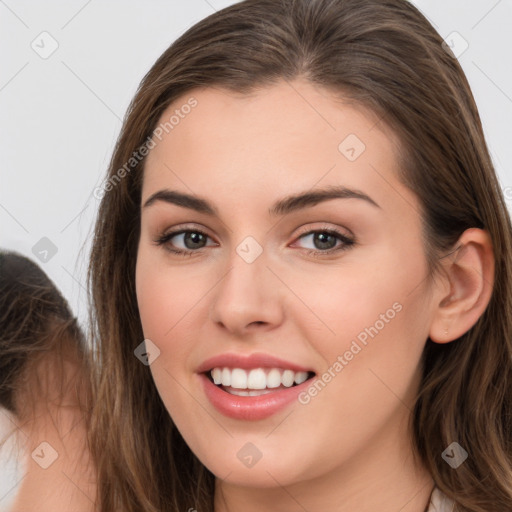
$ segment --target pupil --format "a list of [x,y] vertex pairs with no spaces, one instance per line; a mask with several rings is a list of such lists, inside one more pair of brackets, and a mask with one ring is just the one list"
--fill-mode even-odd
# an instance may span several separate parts
[[[184,242],[185,240],[185,245],[190,249],[197,248],[197,244],[201,244],[203,236],[201,233],[193,232],[188,232],[190,233],[185,233]],[[191,245],[190,243],[186,242],[191,242]]]
[[[332,248],[332,244],[327,243],[327,239],[331,239],[335,244],[335,239],[334,235],[327,233],[318,233],[313,236],[315,237],[314,238],[315,242],[319,242],[320,247],[319,248],[327,249]],[[324,245],[327,244],[327,246]]]

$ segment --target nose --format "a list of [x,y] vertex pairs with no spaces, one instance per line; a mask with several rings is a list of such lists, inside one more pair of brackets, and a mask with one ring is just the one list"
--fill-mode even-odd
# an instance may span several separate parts
[[284,306],[283,287],[273,271],[268,268],[268,262],[264,251],[255,261],[248,263],[234,251],[229,261],[229,266],[223,277],[213,291],[213,298],[210,313],[211,320],[217,325],[238,337],[249,334],[253,332],[270,330],[282,324]]

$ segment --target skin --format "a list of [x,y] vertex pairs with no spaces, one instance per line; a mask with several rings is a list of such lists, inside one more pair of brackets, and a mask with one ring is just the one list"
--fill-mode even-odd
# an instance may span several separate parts
[[[475,323],[488,301],[492,284],[492,251],[487,234],[480,230],[467,230],[456,255],[444,260],[444,274],[429,282],[421,229],[421,208],[417,197],[399,181],[396,173],[398,140],[373,114],[304,81],[297,80],[291,84],[282,82],[247,96],[212,88],[195,90],[171,105],[162,120],[193,95],[199,104],[152,148],[145,166],[141,205],[158,190],[170,189],[203,197],[216,206],[220,216],[211,216],[162,201],[143,208],[136,271],[137,298],[145,337],[151,339],[162,352],[150,367],[158,392],[184,439],[202,462],[216,475],[215,511],[334,511],[424,512],[434,484],[426,469],[415,459],[408,426],[420,375],[419,361],[428,336],[438,343],[452,341]],[[269,418],[252,422],[228,418],[219,413],[204,395],[196,369],[207,358],[227,352],[246,354],[264,352],[313,369],[318,377],[328,370],[364,329],[374,325],[397,302],[402,308],[307,405],[296,402]],[[379,207],[357,198],[332,199],[278,218],[267,214],[273,202],[286,196],[331,185],[364,191]],[[184,226],[206,232],[208,240],[188,258],[176,255],[154,241],[161,235]],[[342,251],[313,255],[307,250],[327,251],[307,233],[328,228],[354,238],[356,243]],[[254,237],[264,251],[253,263],[246,263],[235,250],[248,235]],[[355,134],[367,148],[352,162],[337,147],[349,134]],[[247,442],[253,443],[263,456],[253,467],[244,467],[236,454]],[[182,235],[176,235],[166,246],[187,250]],[[327,247],[343,245],[338,239]]]

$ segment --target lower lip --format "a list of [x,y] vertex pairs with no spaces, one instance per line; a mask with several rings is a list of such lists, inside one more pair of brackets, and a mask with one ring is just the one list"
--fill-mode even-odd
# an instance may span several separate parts
[[224,415],[235,419],[253,421],[264,419],[280,411],[293,402],[297,400],[298,395],[311,384],[311,379],[292,387],[257,396],[243,396],[233,395],[223,390],[208,379],[205,374],[200,374],[204,391],[207,397],[215,408]]

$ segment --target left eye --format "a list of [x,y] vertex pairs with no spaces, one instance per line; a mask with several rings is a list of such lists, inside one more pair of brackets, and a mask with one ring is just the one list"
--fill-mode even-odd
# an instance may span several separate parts
[[[312,243],[314,247],[309,249],[310,252],[329,252],[341,249],[345,249],[354,244],[354,240],[335,230],[317,230],[315,231],[311,231],[300,236],[298,240],[308,240]],[[341,244],[337,245],[338,240]]]

